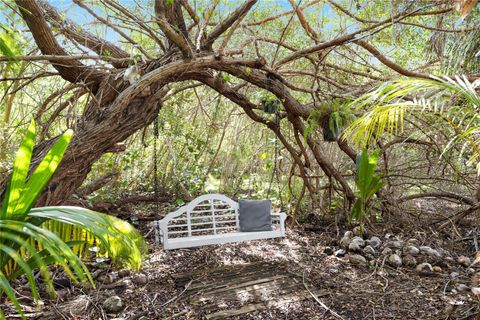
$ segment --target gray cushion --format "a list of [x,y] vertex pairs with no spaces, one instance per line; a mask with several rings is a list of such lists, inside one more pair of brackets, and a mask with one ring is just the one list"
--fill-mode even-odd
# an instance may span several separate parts
[[239,200],[239,217],[240,231],[244,232],[265,231],[272,231],[271,218],[271,200]]

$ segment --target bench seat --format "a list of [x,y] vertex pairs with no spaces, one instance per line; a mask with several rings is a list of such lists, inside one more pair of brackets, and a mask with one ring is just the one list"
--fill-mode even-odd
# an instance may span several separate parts
[[207,245],[220,244],[281,237],[285,237],[285,225],[286,213],[272,213],[272,231],[248,232],[239,232],[238,203],[223,195],[219,194],[209,194],[201,196],[174,212],[168,214],[164,219],[154,222],[155,238],[157,243],[162,243],[165,250],[195,247]]
[[208,235],[194,236],[186,238],[175,238],[169,239],[168,244],[168,249],[188,248],[193,247],[216,244],[220,244],[240,242],[252,240],[275,238],[283,236],[277,231],[263,231],[261,232],[235,232],[229,233]]

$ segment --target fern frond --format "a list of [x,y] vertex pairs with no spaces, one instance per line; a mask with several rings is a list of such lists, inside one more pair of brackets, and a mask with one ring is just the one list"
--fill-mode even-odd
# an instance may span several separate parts
[[444,153],[461,140],[465,141],[469,146],[468,150],[471,154],[468,164],[473,165],[480,157],[480,98],[476,90],[480,82],[470,83],[466,77],[458,76],[454,78],[445,77],[432,79],[405,79],[385,84],[352,102],[352,108],[366,110],[363,116],[354,121],[345,131],[343,138],[351,141],[358,146],[363,147],[375,142],[385,135],[390,136],[403,132],[405,118],[413,114],[433,115],[434,118],[445,123],[455,132],[455,136],[448,142],[444,150]]

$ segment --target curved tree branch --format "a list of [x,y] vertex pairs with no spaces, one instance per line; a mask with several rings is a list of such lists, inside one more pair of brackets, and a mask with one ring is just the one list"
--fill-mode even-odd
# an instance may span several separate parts
[[163,0],[155,0],[154,8],[157,20],[157,23],[171,44],[175,44],[179,48],[183,55],[185,57],[189,58],[193,56],[192,47],[188,37],[188,33],[186,29],[182,13],[180,1],[174,1],[170,4]]
[[[46,19],[52,24],[58,28],[60,32],[70,39],[92,50],[101,56],[110,56],[114,58],[121,58],[119,59],[129,58],[130,55],[122,49],[108,41],[100,38],[86,31],[69,19],[62,18],[57,9],[44,0],[39,0],[38,3],[46,12]],[[128,61],[115,61],[111,64],[117,68],[123,68],[128,67]]]
[[[34,38],[37,45],[43,54],[48,55],[53,55],[68,56],[67,52],[62,48],[56,40],[44,17],[44,12],[35,0],[15,0],[17,5],[24,20],[27,24]],[[72,83],[84,82],[93,88],[100,82],[104,75],[105,74],[92,67],[87,66],[77,61],[72,60],[65,64],[61,64],[56,61],[51,60],[52,65],[60,74],[64,79]]]
[[418,73],[408,70],[395,63],[386,57],[378,50],[372,45],[362,40],[358,40],[354,42],[368,51],[376,58],[389,68],[395,71],[404,76],[420,78],[427,79],[431,79],[431,77]]
[[209,51],[212,49],[212,46],[216,39],[221,35],[229,28],[239,19],[248,13],[248,12],[257,1],[258,0],[247,0],[242,6],[238,8],[233,12],[223,21],[215,26],[215,28],[210,32],[201,46],[201,49]]

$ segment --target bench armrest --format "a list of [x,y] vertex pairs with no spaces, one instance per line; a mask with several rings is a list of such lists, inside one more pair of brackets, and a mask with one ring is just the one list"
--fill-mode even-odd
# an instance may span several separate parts
[[271,216],[274,217],[278,218],[280,223],[280,227],[282,235],[283,236],[285,236],[285,221],[287,217],[287,215],[285,212],[282,212],[278,213],[271,213]]

